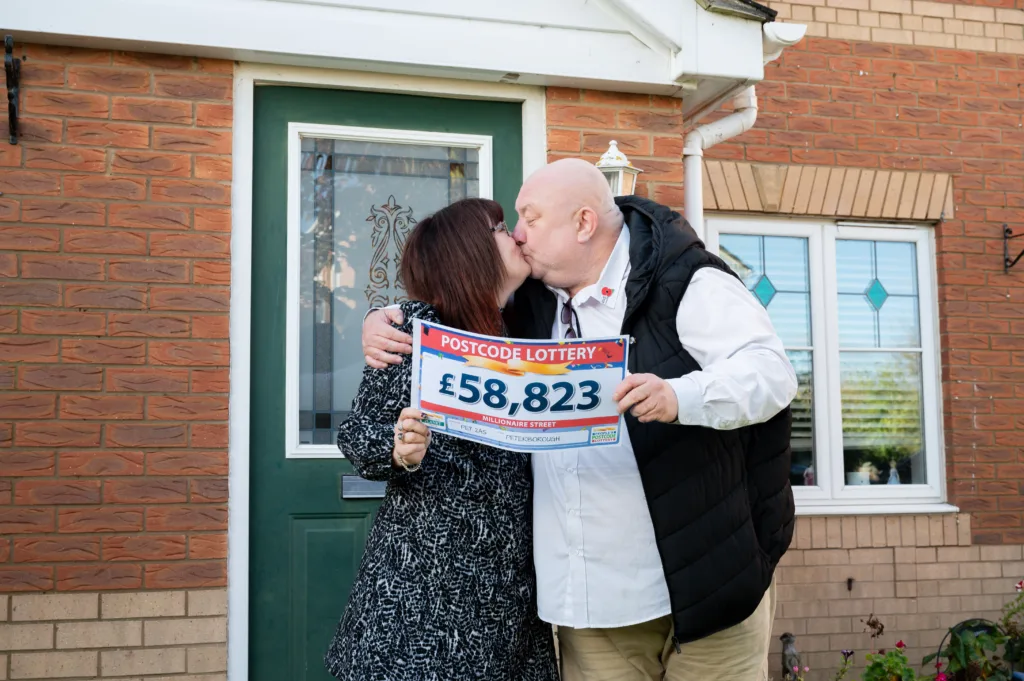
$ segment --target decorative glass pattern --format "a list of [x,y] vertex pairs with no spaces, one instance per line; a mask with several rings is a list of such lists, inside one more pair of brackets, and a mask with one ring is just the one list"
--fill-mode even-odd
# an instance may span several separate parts
[[767,307],[778,291],[767,276],[762,276],[752,290],[755,295],[763,306]]
[[850,485],[888,484],[926,484],[924,443],[922,361],[916,244],[907,242],[836,240],[840,353],[840,368],[845,484]]
[[477,149],[421,144],[385,143],[334,139],[303,138],[301,146],[300,294],[300,384],[299,427],[301,444],[332,444],[336,428],[349,409],[364,368],[360,337],[362,318],[370,306],[385,306],[404,299],[405,293],[398,279],[401,253],[407,236],[419,219],[458,199],[479,196],[479,153]]
[[920,323],[918,303],[916,249],[914,243],[856,240],[836,240],[836,267],[838,294],[840,343],[845,347],[882,348],[920,347]]
[[759,302],[766,308],[775,328],[786,347],[788,356],[796,372],[798,380],[798,393],[792,404],[793,417],[791,482],[795,485],[819,485],[815,470],[813,396],[813,374],[808,247],[807,238],[728,234],[720,234],[720,255],[740,277]]
[[870,304],[873,306],[876,311],[880,310],[888,297],[888,294],[882,284],[875,278],[865,292],[865,296]]

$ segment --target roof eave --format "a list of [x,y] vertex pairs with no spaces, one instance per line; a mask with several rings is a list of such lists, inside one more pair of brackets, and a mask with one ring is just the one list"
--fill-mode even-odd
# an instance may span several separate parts
[[778,12],[753,0],[695,0],[699,5],[708,11],[760,21],[764,23],[775,21]]

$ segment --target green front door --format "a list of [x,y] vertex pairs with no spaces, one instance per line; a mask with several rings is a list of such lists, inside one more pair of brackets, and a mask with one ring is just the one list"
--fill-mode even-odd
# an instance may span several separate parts
[[320,662],[347,600],[382,489],[353,477],[351,464],[339,457],[333,432],[349,408],[364,366],[359,339],[362,317],[369,307],[389,304],[404,297],[395,275],[401,246],[417,220],[458,198],[493,195],[513,217],[515,196],[522,178],[522,112],[520,103],[449,99],[366,92],[258,86],[255,93],[253,225],[250,561],[250,678],[259,681],[300,681],[329,678]]

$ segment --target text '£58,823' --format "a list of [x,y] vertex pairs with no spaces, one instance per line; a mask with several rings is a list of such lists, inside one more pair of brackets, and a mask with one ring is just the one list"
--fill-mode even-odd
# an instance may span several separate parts
[[625,337],[532,341],[497,338],[468,333],[428,322],[417,321],[414,333],[412,404],[424,412],[424,421],[432,430],[516,451],[531,451],[613,445],[619,442],[621,422],[612,393],[625,376],[629,345]]

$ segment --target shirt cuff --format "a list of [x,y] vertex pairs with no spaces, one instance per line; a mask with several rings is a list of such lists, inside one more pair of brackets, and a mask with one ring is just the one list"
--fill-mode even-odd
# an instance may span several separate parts
[[677,417],[676,424],[685,425],[700,425],[703,421],[702,415],[704,406],[703,391],[699,383],[692,376],[688,375],[678,378],[666,379],[676,394],[677,400]]

